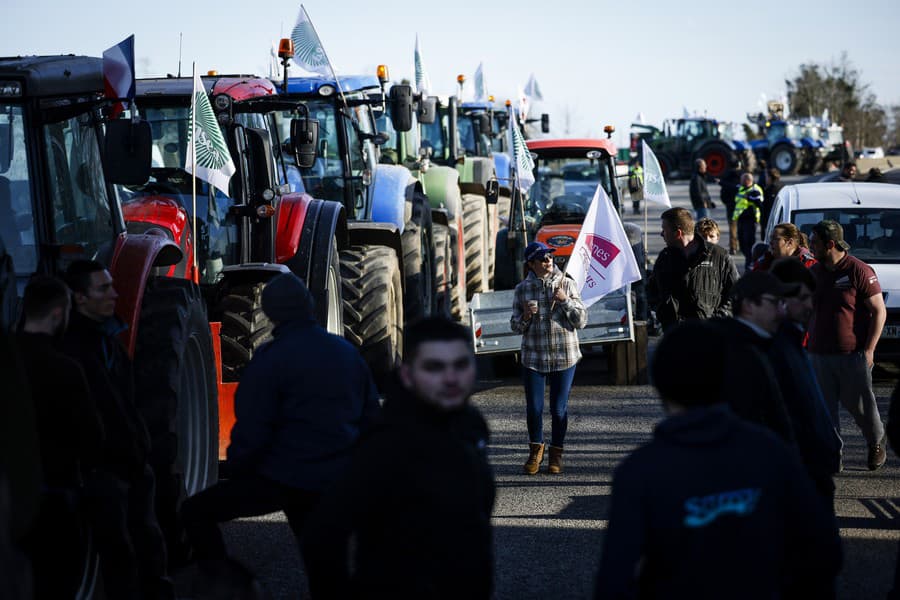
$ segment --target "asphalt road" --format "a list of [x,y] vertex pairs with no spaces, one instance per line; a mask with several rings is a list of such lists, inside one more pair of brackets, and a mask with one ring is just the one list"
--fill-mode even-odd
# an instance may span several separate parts
[[[607,521],[613,469],[629,452],[649,439],[654,424],[664,416],[651,386],[619,387],[609,386],[603,356],[591,356],[580,364],[570,399],[570,419],[565,458],[565,474],[552,477],[543,473],[530,477],[521,473],[527,446],[522,388],[516,378],[496,378],[491,375],[490,361],[481,360],[480,390],[472,400],[485,413],[492,431],[490,459],[495,471],[498,495],[494,513],[496,565],[496,599],[589,599]],[[839,581],[839,598],[883,598],[891,585],[900,531],[900,458],[890,452],[886,466],[877,472],[866,471],[866,444],[845,411],[842,423],[845,434],[844,472],[837,476],[836,508],[844,546],[845,562]],[[261,518],[238,521],[224,527],[230,552],[256,573],[265,589],[274,598],[308,598],[300,559],[282,514]],[[661,247],[658,216],[664,208],[651,205],[648,213],[650,254],[654,257]],[[895,383],[892,372],[884,372],[876,387],[882,417],[886,417],[888,399]],[[674,205],[688,206],[686,184],[672,184],[670,191]],[[711,216],[724,223],[724,211],[720,205]],[[628,215],[628,220],[644,221]]]

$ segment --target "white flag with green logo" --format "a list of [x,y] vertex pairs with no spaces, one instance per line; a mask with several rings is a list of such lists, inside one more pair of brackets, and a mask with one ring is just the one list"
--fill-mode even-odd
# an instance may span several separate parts
[[188,143],[185,170],[220,190],[227,195],[231,176],[235,173],[235,167],[200,76],[195,72],[190,118],[192,126],[188,133]]
[[538,84],[533,73],[532,73],[525,87],[524,92],[528,97],[536,101],[542,101],[543,97]]
[[291,34],[294,50],[293,60],[300,67],[307,71],[317,73],[325,77],[335,77],[321,42],[304,7],[301,5],[300,13]]
[[474,76],[474,101],[488,101],[488,96],[483,70],[483,63],[479,63]]
[[508,142],[513,154],[511,165],[511,169],[515,169],[515,176],[518,182],[518,186],[523,192],[527,192],[534,183],[534,163],[530,151],[527,147],[525,140],[519,129],[518,121],[510,109],[510,114],[509,123],[507,128]]
[[431,84],[430,79],[425,69],[419,44],[418,34],[416,36],[414,56],[415,79],[416,91],[421,94],[426,95],[431,89]]
[[671,208],[671,204],[660,165],[655,155],[645,140],[642,140],[642,151],[644,178],[644,184],[643,195],[645,200],[655,202]]

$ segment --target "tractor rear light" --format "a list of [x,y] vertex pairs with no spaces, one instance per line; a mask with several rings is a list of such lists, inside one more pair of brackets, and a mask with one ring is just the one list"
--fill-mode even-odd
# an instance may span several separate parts
[[482,324],[480,322],[476,322],[475,327],[475,334],[476,338],[481,338],[483,332],[482,328]]
[[279,42],[278,54],[279,58],[283,59],[287,59],[293,57],[294,53],[294,48],[292,39],[288,38],[282,38]]
[[21,82],[15,81],[0,81],[0,97],[18,97],[22,96],[22,86]]
[[389,74],[387,66],[383,64],[377,65],[376,73],[379,81],[382,85],[386,84],[389,80]]
[[319,87],[318,92],[319,96],[328,97],[333,95],[335,91],[334,87],[326,84]]
[[269,204],[264,204],[257,207],[256,212],[257,216],[261,218],[268,218],[274,216],[276,211],[273,205]]

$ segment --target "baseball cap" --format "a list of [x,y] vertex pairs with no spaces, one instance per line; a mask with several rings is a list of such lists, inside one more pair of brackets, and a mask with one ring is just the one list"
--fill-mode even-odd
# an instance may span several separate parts
[[783,282],[769,272],[753,271],[746,274],[737,281],[732,288],[731,292],[732,298],[749,299],[757,299],[767,293],[777,297],[791,297],[797,295],[801,287],[799,283],[789,283]]
[[813,227],[813,231],[821,241],[826,241],[830,240],[835,242],[835,245],[844,251],[848,251],[851,247],[844,239],[842,226],[836,221],[828,219],[819,222]]
[[555,248],[551,248],[544,243],[535,241],[531,243],[525,248],[524,254],[524,258],[527,262],[536,259],[541,258],[546,254],[556,252]]

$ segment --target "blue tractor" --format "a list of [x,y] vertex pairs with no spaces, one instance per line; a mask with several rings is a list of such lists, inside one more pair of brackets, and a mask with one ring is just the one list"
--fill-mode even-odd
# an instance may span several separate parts
[[821,128],[812,123],[805,123],[785,118],[784,103],[771,101],[767,104],[768,114],[747,115],[749,121],[757,126],[762,138],[749,142],[758,161],[766,161],[768,166],[777,168],[782,174],[791,175],[798,173],[810,174],[816,172],[821,166],[831,150],[830,145],[821,139]]

